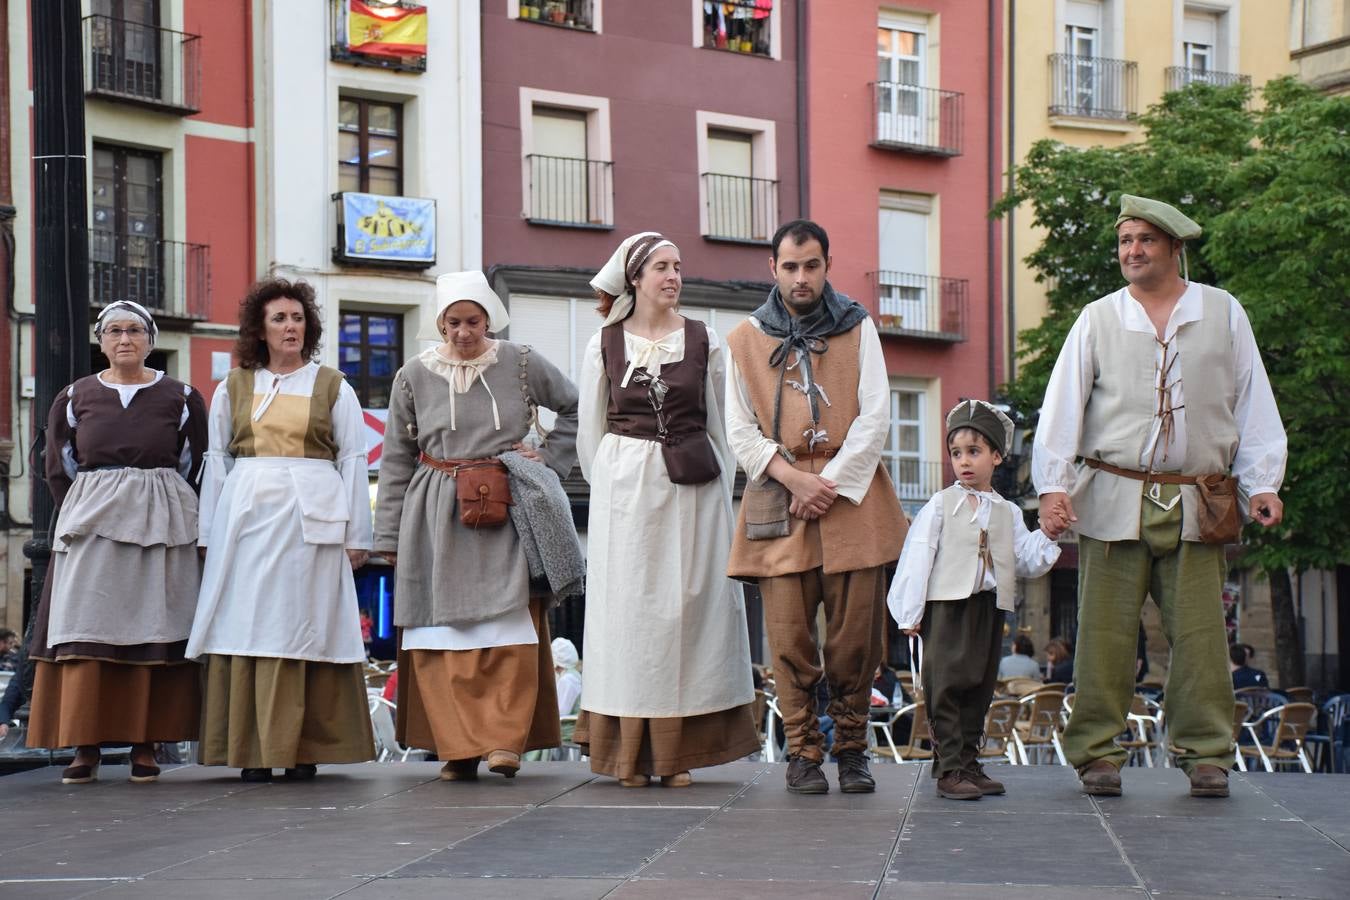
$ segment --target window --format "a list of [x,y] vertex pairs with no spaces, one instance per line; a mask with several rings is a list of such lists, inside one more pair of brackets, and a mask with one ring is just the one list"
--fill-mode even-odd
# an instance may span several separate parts
[[1063,17],[1059,21],[1061,38],[1060,52],[1051,55],[1051,114],[1108,119],[1129,119],[1134,113],[1136,64],[1112,57],[1121,53],[1124,7],[1118,0],[1062,0]]
[[878,309],[882,328],[915,331],[937,330],[930,326],[931,287],[930,282],[930,242],[932,199],[926,196],[887,192],[882,194],[879,206],[878,237],[879,258],[878,287]]
[[1209,73],[1216,68],[1215,50],[1218,39],[1218,17],[1211,13],[1204,13],[1187,10],[1184,17],[1183,28],[1183,67],[1189,70],[1192,80],[1205,80]]
[[403,191],[402,153],[401,148],[402,104],[342,96],[339,101],[338,146],[339,168],[339,190],[401,197]]
[[774,145],[774,122],[697,111],[696,115],[699,131],[698,161],[700,168],[701,227],[704,236],[711,239],[766,244],[778,224],[778,186]]
[[554,25],[588,31],[599,31],[600,0],[508,0],[508,16],[517,19]]
[[96,143],[93,148],[92,225],[89,250],[92,276],[91,301],[102,306],[118,299],[130,299],[152,309],[164,309],[164,274],[162,262],[162,154]]
[[[882,461],[889,473],[899,496],[903,499],[926,501],[936,490],[934,482],[940,483],[941,464],[925,464],[923,458],[924,436],[925,392],[911,389],[893,388],[890,393],[890,424],[882,451]],[[932,476],[934,469],[938,475],[935,480]]]
[[696,8],[701,7],[701,44],[704,48],[725,50],[774,58],[778,58],[778,35],[773,0],[736,0],[732,2],[695,1]]
[[401,315],[343,311],[340,317],[339,344],[339,365],[358,397],[363,408],[387,409],[394,376],[403,362],[403,320]]
[[157,0],[93,0],[90,24],[91,34],[91,64],[94,87],[99,90],[151,99],[161,98],[161,80],[164,74],[161,70],[158,26],[159,13]]
[[926,34],[912,26],[892,27],[884,21],[877,31],[877,130],[878,141],[922,145],[930,143],[925,126],[927,119],[925,108],[925,54]]
[[613,221],[612,163],[609,159],[608,101],[604,98],[594,98],[521,88],[524,216],[530,223],[576,227],[611,228]]

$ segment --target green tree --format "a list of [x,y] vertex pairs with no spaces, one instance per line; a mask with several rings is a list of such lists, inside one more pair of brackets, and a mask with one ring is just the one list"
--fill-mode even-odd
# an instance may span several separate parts
[[1288,77],[1265,85],[1261,108],[1251,108],[1248,88],[1195,85],[1167,95],[1142,118],[1144,141],[1116,148],[1072,149],[1051,141],[1038,142],[1015,172],[1015,187],[991,212],[999,217],[1025,202],[1047,237],[1026,260],[1046,286],[1050,310],[1043,321],[1021,333],[1024,363],[1007,389],[1008,399],[1034,423],[1059,347],[1083,306],[1123,284],[1114,255],[1114,222],[1121,192],[1168,199],[1206,228],[1202,238],[1187,245],[1191,278],[1225,287],[1241,300],[1251,320],[1289,436],[1289,464],[1281,495],[1286,507],[1283,525],[1271,530],[1248,526],[1242,564],[1256,567],[1270,577],[1280,683],[1286,686],[1305,682],[1302,650],[1288,572],[1331,567],[1350,559],[1350,531],[1341,524],[1350,496],[1350,248],[1350,99],[1324,96]]

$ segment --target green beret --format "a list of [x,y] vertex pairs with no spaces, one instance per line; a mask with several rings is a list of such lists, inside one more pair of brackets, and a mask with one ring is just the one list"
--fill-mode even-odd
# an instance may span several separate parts
[[962,400],[948,414],[946,420],[948,440],[954,431],[964,428],[970,428],[985,436],[994,450],[1005,456],[1012,442],[1014,425],[1010,418],[991,404],[984,400]]
[[1198,224],[1174,207],[1166,203],[1159,201],[1128,194],[1122,194],[1120,212],[1115,224],[1115,228],[1128,219],[1141,219],[1158,227],[1173,237],[1182,240],[1189,240],[1199,237],[1203,230]]

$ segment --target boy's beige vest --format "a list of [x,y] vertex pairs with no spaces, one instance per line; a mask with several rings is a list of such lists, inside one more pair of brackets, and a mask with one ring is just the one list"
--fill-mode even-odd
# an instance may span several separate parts
[[[980,590],[975,580],[979,572],[979,542],[981,530],[973,520],[974,512],[967,502],[967,494],[959,485],[952,485],[941,492],[941,528],[937,551],[928,583],[927,602],[958,600],[968,598]],[[987,543],[992,557],[996,587],[996,607],[1011,613],[1015,608],[1015,568],[1013,507],[1005,502],[993,502],[991,507],[987,533]]]
[[[1125,469],[1140,470],[1140,456],[1150,433],[1157,408],[1155,339],[1151,334],[1126,330],[1109,295],[1087,306],[1094,380],[1084,412],[1079,454]],[[1229,472],[1239,443],[1235,419],[1236,385],[1230,327],[1230,294],[1202,284],[1202,320],[1181,325],[1173,338],[1182,380],[1187,447],[1181,473],[1193,476]],[[1105,541],[1138,540],[1143,482],[1091,468],[1080,462],[1072,498],[1079,534]],[[1181,485],[1182,540],[1198,541],[1197,490],[1193,485]]]
[[[789,536],[752,542],[745,537],[745,509],[740,509],[728,566],[728,576],[746,580],[803,572],[822,567],[826,574],[847,572],[893,563],[898,557],[908,527],[890,479],[880,462],[860,505],[839,496],[824,517],[808,522],[792,517]],[[819,473],[828,461],[821,449],[838,450],[860,410],[858,399],[860,327],[851,330],[828,338],[829,351],[812,357],[813,376],[830,399],[831,405],[821,403],[819,429],[830,435],[827,444],[818,445],[816,457],[809,457],[807,439],[802,433],[811,428],[809,403],[801,393],[784,385],[781,407],[780,435],[784,446],[798,458],[796,469]],[[747,321],[734,328],[726,340],[745,383],[761,432],[771,438],[779,372],[768,364],[770,353],[781,343]]]

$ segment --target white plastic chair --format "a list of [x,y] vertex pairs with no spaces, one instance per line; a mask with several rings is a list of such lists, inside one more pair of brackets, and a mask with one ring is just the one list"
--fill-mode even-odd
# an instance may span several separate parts
[[368,692],[369,709],[375,738],[378,762],[388,761],[397,755],[400,761],[405,762],[415,753],[421,758],[425,756],[425,751],[401,746],[397,741],[394,717],[395,705],[375,692]]
[[767,762],[777,762],[782,755],[782,749],[778,745],[776,737],[776,723],[781,720],[781,713],[776,697],[768,697],[765,711],[763,759]]

